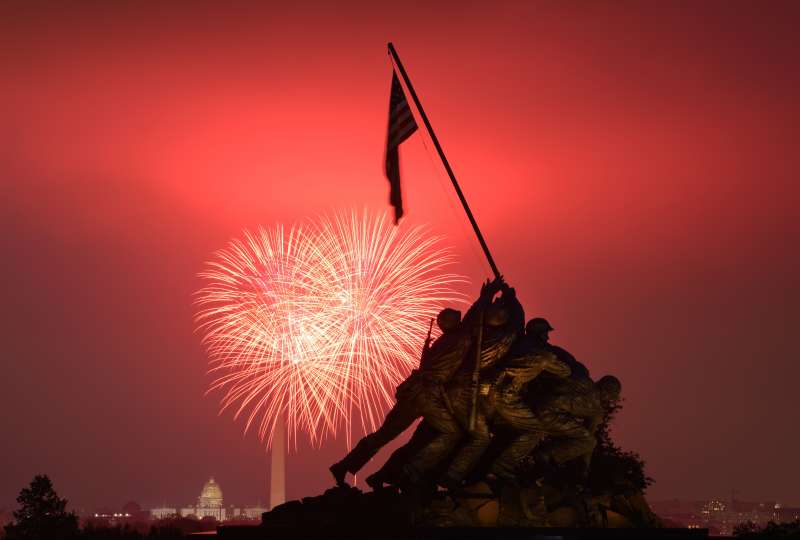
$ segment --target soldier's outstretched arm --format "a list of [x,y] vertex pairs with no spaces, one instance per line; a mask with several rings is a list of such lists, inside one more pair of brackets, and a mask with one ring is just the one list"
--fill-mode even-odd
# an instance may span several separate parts
[[542,371],[546,371],[560,378],[567,378],[571,376],[572,371],[568,364],[558,359],[555,355],[549,354],[538,356],[540,366]]
[[571,370],[569,366],[557,359],[554,355],[545,353],[518,358],[510,365],[504,367],[506,373],[516,378],[521,382],[527,382],[532,380],[544,371],[550,373],[559,378],[568,378],[571,374]]

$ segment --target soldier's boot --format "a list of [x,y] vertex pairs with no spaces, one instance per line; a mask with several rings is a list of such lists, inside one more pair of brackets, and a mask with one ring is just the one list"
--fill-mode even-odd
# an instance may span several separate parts
[[384,487],[384,481],[383,477],[379,471],[371,475],[367,476],[365,480],[368,486],[374,491],[381,491]]
[[397,486],[402,494],[416,503],[420,503],[423,499],[423,490],[421,484],[421,480],[412,469],[411,471],[408,466],[404,466],[402,470],[402,474],[398,475],[396,486]]
[[347,455],[341,460],[330,466],[329,469],[339,487],[348,485],[345,481],[347,473],[355,474],[373,457],[384,443],[382,431],[386,423],[385,422],[377,432],[364,436]]
[[540,488],[523,488],[519,490],[520,504],[524,515],[530,522],[538,522],[543,526],[547,526],[547,508],[545,499]]
[[329,469],[334,478],[336,482],[337,486],[341,487],[346,486],[345,478],[348,471],[345,462],[340,461],[330,466]]

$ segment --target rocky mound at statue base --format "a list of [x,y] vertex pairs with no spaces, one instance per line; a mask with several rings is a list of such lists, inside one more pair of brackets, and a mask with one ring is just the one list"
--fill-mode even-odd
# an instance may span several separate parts
[[345,526],[366,529],[388,530],[424,527],[548,527],[567,528],[584,527],[607,528],[662,528],[662,522],[651,510],[641,493],[596,496],[558,491],[549,487],[530,487],[508,486],[494,489],[484,482],[469,486],[456,494],[440,491],[425,497],[413,497],[392,488],[366,493],[348,486],[329,489],[322,495],[289,502],[263,514],[263,527],[333,529]]

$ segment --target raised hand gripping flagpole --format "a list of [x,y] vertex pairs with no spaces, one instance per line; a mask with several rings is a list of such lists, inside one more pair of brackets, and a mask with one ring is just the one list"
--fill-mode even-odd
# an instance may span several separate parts
[[501,276],[482,234],[454,174],[439,142],[404,67],[392,43],[388,42],[388,50],[395,63],[404,82],[413,100],[422,120],[452,183],[458,197],[466,213],[495,277],[499,279]]

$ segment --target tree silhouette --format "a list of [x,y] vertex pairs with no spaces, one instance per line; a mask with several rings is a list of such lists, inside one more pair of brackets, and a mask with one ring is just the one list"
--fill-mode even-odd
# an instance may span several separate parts
[[20,508],[13,513],[14,522],[5,527],[6,540],[38,540],[42,539],[63,540],[70,540],[76,538],[79,532],[77,515],[66,512],[67,500],[60,498],[53,488],[51,480],[45,475],[36,475],[28,488],[23,488],[17,498]]
[[589,483],[594,493],[618,493],[643,492],[655,481],[650,477],[645,474],[645,462],[638,453],[631,451],[625,451],[613,442],[610,432],[610,425],[616,415],[622,408],[622,402],[618,401],[613,406],[603,422],[599,427],[597,433],[598,443],[593,453]]

